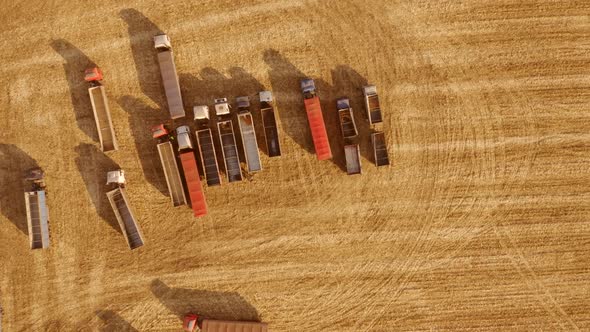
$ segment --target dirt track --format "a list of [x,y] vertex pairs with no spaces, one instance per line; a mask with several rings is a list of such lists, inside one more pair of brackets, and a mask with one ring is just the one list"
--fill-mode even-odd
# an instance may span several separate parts
[[[175,0],[149,4],[132,1],[95,1],[84,6],[55,1],[3,1],[0,58],[0,300],[5,331],[179,331],[181,315],[192,310],[214,318],[259,319],[269,323],[273,331],[524,330],[590,330],[590,170],[590,4],[586,1],[470,1],[466,2],[400,1],[326,1],[190,1]],[[262,155],[264,170],[250,181],[205,189],[211,215],[195,221],[189,208],[172,208],[149,127],[168,118],[151,37],[162,30],[171,37],[188,117],[194,104],[212,104],[213,98],[255,94],[265,87],[275,92],[283,156],[277,159]],[[342,170],[343,157],[334,100],[348,95],[358,118],[362,115],[361,85],[375,83],[380,91],[392,167],[378,169],[369,161],[368,125],[361,123],[363,176],[348,177]],[[20,171],[35,164],[47,171],[52,248],[46,251],[29,251]],[[104,172],[119,166],[128,172],[128,193],[146,239],[146,246],[132,252],[128,249],[104,195]],[[120,151],[104,155],[100,150],[83,70],[91,62],[102,67]],[[333,163],[316,161],[297,81],[305,75],[317,80],[335,156]]]

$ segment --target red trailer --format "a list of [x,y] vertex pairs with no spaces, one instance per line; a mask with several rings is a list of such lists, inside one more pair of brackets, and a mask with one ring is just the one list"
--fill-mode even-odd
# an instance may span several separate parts
[[322,112],[319,98],[316,93],[314,81],[311,79],[305,79],[301,81],[301,87],[303,92],[305,108],[306,110],[316,153],[318,160],[325,160],[333,158],[329,143],[328,137]]
[[183,170],[188,189],[192,207],[195,217],[203,216],[207,214],[207,206],[198,170],[195,155],[192,150],[180,152],[180,157]]
[[230,321],[216,320],[200,317],[195,314],[187,314],[184,319],[183,324],[183,330],[189,332],[194,332],[198,329],[202,332],[268,332],[268,325],[265,323],[257,322],[235,321]]

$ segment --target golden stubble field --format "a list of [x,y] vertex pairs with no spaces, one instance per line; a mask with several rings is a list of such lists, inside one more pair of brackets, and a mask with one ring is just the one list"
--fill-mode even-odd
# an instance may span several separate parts
[[[523,330],[569,331],[590,330],[590,52],[590,4],[586,1],[286,1],[87,1],[2,1],[0,88],[0,303],[4,310],[4,331],[179,331],[183,314],[191,310],[213,318],[263,320],[275,331]],[[271,159],[262,153],[263,171],[245,182],[205,189],[210,215],[196,221],[188,207],[172,208],[149,126],[169,118],[151,37],[162,30],[171,36],[188,119],[174,124],[191,123],[192,105],[209,104],[217,97],[253,96],[263,88],[275,92],[283,156]],[[349,177],[342,171],[343,155],[334,103],[338,97],[349,96],[359,121],[363,111],[361,85],[376,84],[380,93],[392,166],[378,169],[370,162],[367,123],[360,121],[364,175]],[[51,249],[44,251],[29,251],[21,172],[34,164],[44,168],[49,194]],[[128,194],[147,242],[143,248],[129,251],[104,195],[105,171],[119,166],[127,171]],[[83,70],[91,62],[102,67],[120,151],[104,154],[99,147]],[[333,163],[316,161],[297,81],[306,75],[316,79],[335,156]]]

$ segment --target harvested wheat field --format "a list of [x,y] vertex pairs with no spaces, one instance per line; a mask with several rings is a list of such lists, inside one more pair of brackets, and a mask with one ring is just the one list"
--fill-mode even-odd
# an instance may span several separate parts
[[[313,1],[272,0],[238,1],[11,1],[3,0],[0,33],[0,289],[3,331],[180,331],[184,313],[193,312],[216,319],[265,321],[272,331],[417,331],[421,330],[590,331],[590,3],[586,1]],[[150,126],[160,123],[194,126],[192,106],[213,104],[213,98],[249,95],[253,103],[253,115],[262,148],[258,92],[267,89],[274,93],[282,156],[274,159],[261,152],[263,170],[236,183],[204,188],[210,213],[197,220],[188,206],[172,207]],[[52,246],[45,250],[29,250],[22,171],[35,165],[45,170]],[[106,171],[120,168],[127,172],[127,194],[144,235],[146,245],[129,251],[105,194]],[[102,68],[119,150],[102,153],[83,70],[93,63]],[[171,37],[187,117],[171,123],[152,38],[162,31]],[[298,83],[304,76],[316,79],[334,159],[317,161]],[[373,162],[361,87],[373,83],[379,90],[391,166],[376,167]],[[362,175],[346,176],[342,138],[336,112],[336,98],[349,96],[361,137]]]

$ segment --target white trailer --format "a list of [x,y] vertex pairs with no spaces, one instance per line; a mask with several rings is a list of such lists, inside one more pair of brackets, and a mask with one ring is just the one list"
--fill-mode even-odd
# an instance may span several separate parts
[[137,248],[143,246],[144,242],[142,233],[128,201],[124,187],[125,183],[125,179],[123,170],[113,171],[107,173],[107,184],[115,184],[119,186],[115,189],[107,192],[107,197],[114,212],[122,232],[127,243],[132,250]]
[[256,172],[262,170],[260,158],[252,115],[249,109],[250,105],[248,96],[237,97],[238,111],[238,122],[241,134],[243,148],[249,172]]

